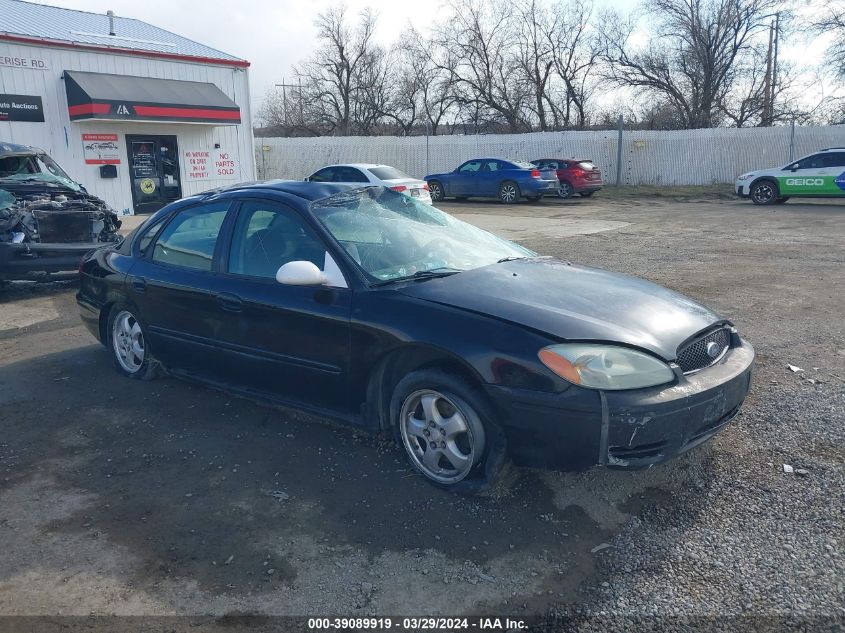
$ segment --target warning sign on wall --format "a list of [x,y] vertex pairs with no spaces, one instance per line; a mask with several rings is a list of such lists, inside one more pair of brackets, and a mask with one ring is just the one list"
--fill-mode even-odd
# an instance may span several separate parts
[[186,180],[191,181],[239,179],[240,175],[240,169],[237,159],[226,150],[216,149],[212,150],[185,150],[183,154]]
[[120,148],[117,134],[106,134],[82,133],[84,159],[86,164],[120,164]]

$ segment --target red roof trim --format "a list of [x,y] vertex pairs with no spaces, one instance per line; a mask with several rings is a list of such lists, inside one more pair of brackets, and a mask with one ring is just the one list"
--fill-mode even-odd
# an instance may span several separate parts
[[68,48],[130,55],[134,56],[166,59],[246,68],[250,66],[250,62],[241,60],[231,60],[153,51],[116,47],[109,47],[65,41],[50,40],[7,34],[0,34],[0,41],[5,41],[60,48]]

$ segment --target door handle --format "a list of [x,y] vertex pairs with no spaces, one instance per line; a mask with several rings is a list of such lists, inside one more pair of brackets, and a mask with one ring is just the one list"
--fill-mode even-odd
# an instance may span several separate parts
[[222,309],[231,312],[239,312],[242,310],[243,302],[241,298],[235,295],[225,293],[221,293],[216,296],[217,301]]
[[141,294],[145,293],[147,284],[144,278],[137,277],[133,277],[131,281],[133,291],[136,293]]

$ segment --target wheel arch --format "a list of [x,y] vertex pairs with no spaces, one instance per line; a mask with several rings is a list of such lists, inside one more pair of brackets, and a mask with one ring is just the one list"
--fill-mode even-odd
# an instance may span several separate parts
[[390,430],[390,401],[395,387],[402,378],[411,372],[423,369],[437,369],[460,376],[479,390],[480,394],[484,395],[481,387],[483,380],[479,373],[464,360],[451,352],[438,347],[420,344],[411,344],[394,349],[386,353],[375,365],[369,376],[367,383],[363,406],[375,430],[382,431]]
[[748,190],[750,195],[751,189],[758,184],[765,181],[772,183],[776,188],[779,195],[780,193],[780,186],[778,182],[776,177],[771,175],[762,175],[753,180],[749,185]]

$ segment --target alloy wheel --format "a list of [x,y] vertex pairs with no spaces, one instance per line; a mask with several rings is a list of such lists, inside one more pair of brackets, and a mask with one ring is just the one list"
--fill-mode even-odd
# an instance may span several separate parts
[[112,328],[112,343],[117,361],[124,370],[130,373],[135,373],[139,371],[145,360],[145,344],[142,330],[136,318],[129,311],[121,311],[115,317]]
[[763,183],[756,185],[752,193],[753,201],[759,204],[767,204],[775,198],[775,193],[774,188],[769,182],[763,182]]
[[484,445],[483,429],[471,424],[456,402],[436,390],[425,389],[413,392],[406,397],[400,412],[400,428],[403,444],[413,462],[422,473],[433,481],[443,484],[454,484],[465,478],[476,464]]
[[437,183],[431,183],[429,186],[430,195],[433,201],[438,201],[442,200],[443,196],[443,192],[441,186]]
[[508,183],[501,186],[500,193],[500,199],[504,202],[514,202],[517,197],[517,190],[515,185]]
[[559,186],[558,193],[559,198],[570,198],[573,194],[573,189],[570,184],[565,182],[561,182]]

